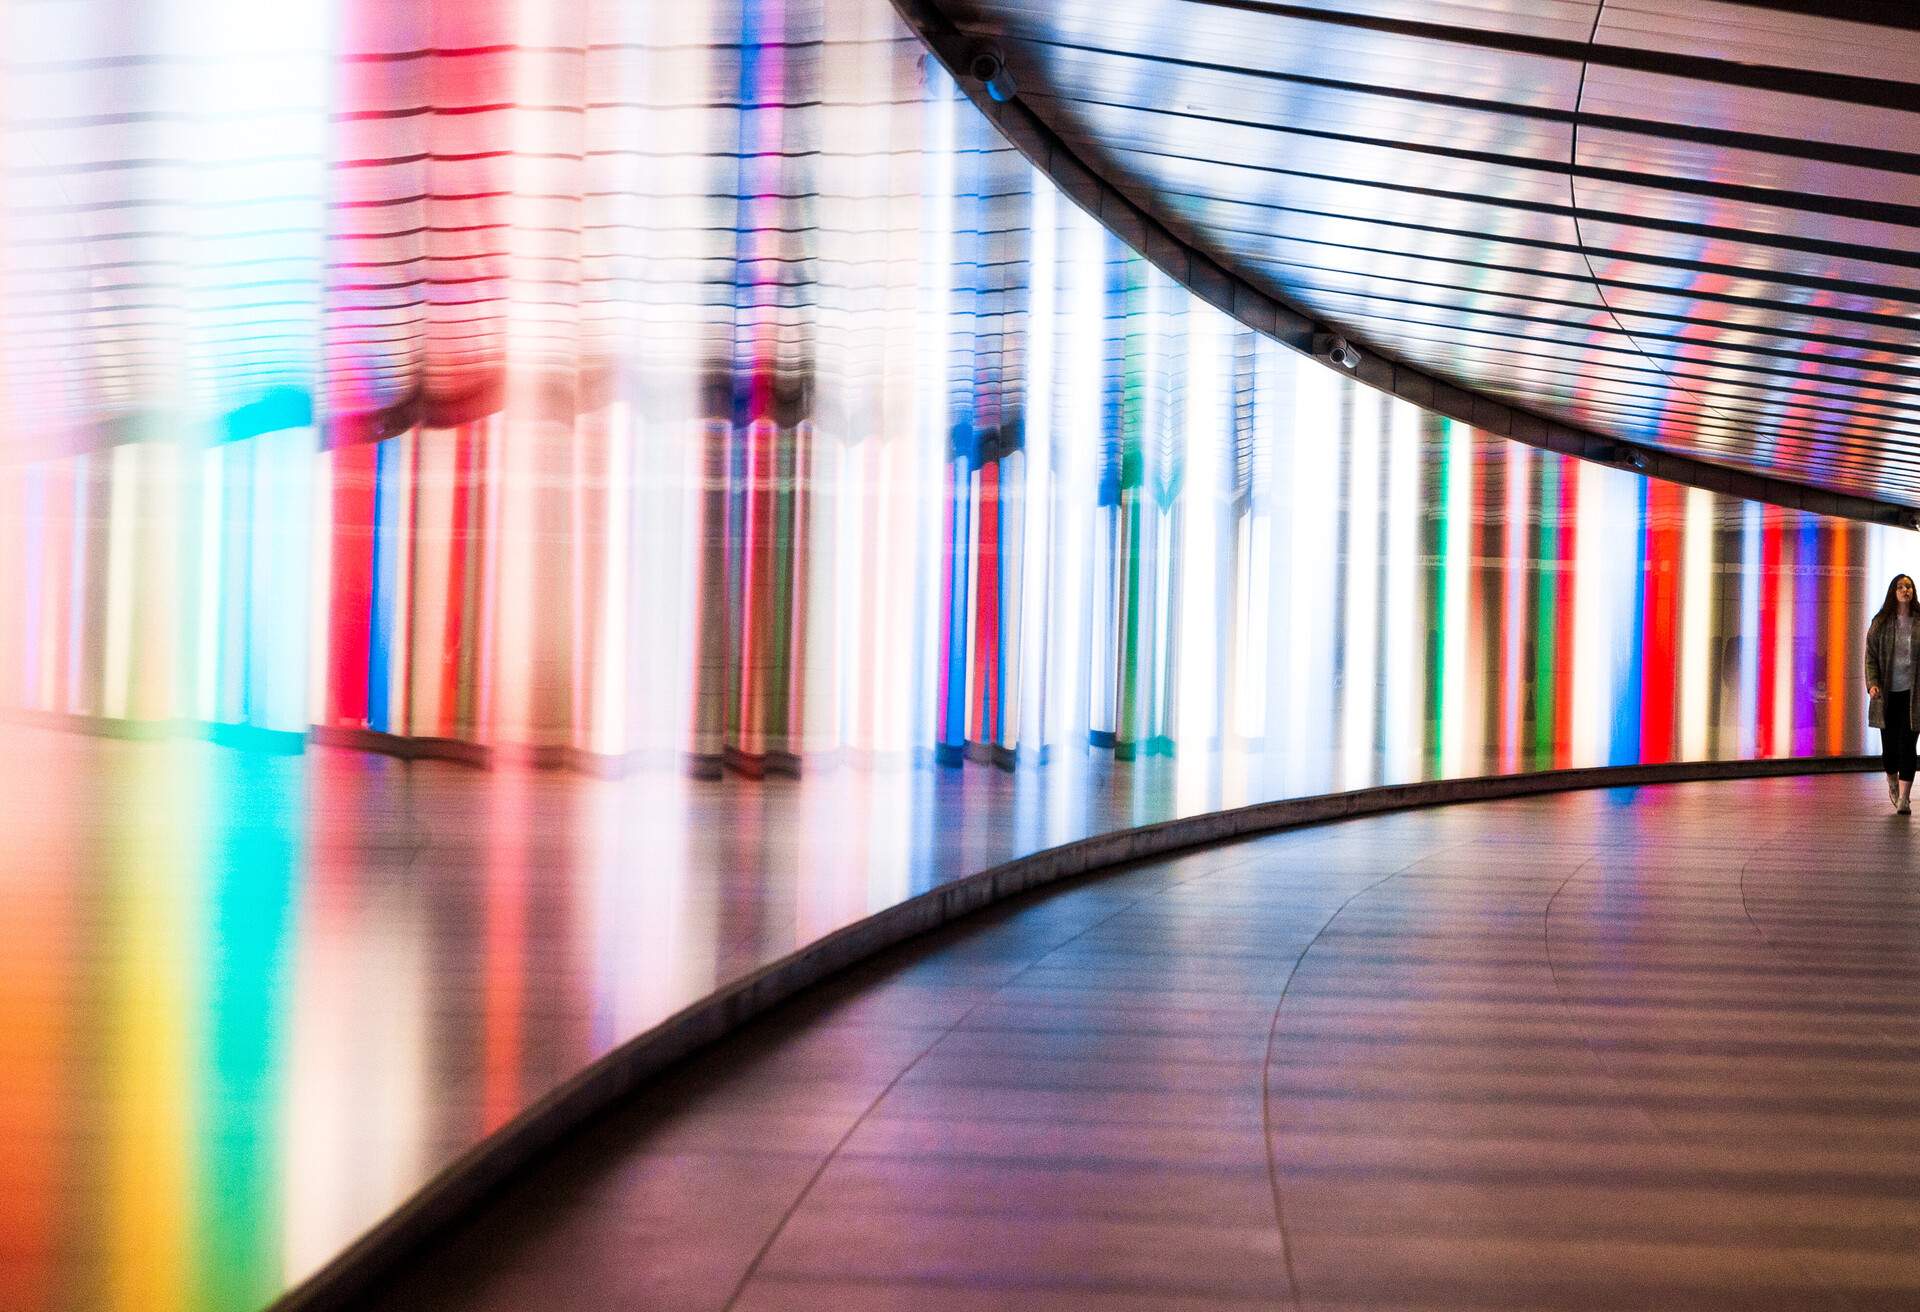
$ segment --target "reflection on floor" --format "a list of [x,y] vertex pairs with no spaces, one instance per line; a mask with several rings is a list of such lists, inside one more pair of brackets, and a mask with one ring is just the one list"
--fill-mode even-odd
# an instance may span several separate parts
[[671,771],[606,781],[566,772],[485,771],[325,748],[277,756],[195,741],[117,741],[14,725],[0,728],[0,1276],[0,1308],[207,1312],[257,1308],[328,1260],[456,1156],[590,1061],[721,985],[859,918],[944,881],[1073,838],[1221,806],[1219,778],[1167,761],[1008,773],[990,767],[821,770],[804,779],[694,781]]
[[1920,832],[1887,810],[1877,776],[1668,786],[1456,807],[1301,830],[1133,869],[1003,909],[896,955],[767,1018],[590,1130],[383,1291],[381,1310],[632,1308],[758,1312],[1026,1309],[1788,1309],[1920,1307]]

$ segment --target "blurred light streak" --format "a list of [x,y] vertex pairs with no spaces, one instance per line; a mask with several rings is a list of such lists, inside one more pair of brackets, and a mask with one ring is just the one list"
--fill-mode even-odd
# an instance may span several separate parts
[[1472,531],[1477,508],[1473,499],[1475,442],[1472,429],[1449,418],[1442,423],[1445,444],[1441,549],[1442,554],[1441,639],[1438,667],[1431,675],[1439,692],[1439,772],[1446,776],[1468,772],[1469,729],[1467,723],[1469,591],[1472,567]]
[[1499,768],[1504,773],[1523,769],[1521,711],[1526,680],[1522,668],[1526,622],[1528,500],[1530,492],[1531,451],[1515,443],[1507,449],[1501,472],[1502,504],[1499,526],[1500,568],[1503,581],[1499,604],[1499,648],[1496,686],[1499,691],[1497,740]]
[[[1685,491],[1682,632],[1676,659],[1681,683],[1678,718],[1681,728],[1680,759],[1703,759],[1708,754],[1711,737],[1709,692],[1713,673],[1713,655],[1710,645],[1714,607],[1718,602],[1713,551],[1714,496],[1700,487]],[[1846,632],[1846,616],[1841,614],[1835,632]],[[1846,644],[1834,644],[1844,653]]]
[[1426,656],[1421,640],[1425,635],[1414,629],[1410,619],[1420,611],[1421,559],[1421,411],[1401,399],[1388,399],[1388,441],[1384,457],[1389,482],[1385,507],[1387,560],[1381,629],[1385,656],[1382,666],[1381,714],[1385,724],[1382,782],[1403,782],[1420,776],[1422,686],[1426,676]]

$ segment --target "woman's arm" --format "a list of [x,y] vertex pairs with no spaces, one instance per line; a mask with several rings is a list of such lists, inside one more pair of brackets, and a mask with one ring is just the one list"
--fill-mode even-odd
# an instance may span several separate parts
[[1877,649],[1878,644],[1876,640],[1879,634],[1870,627],[1865,645],[1865,679],[1870,696],[1879,696],[1883,681]]

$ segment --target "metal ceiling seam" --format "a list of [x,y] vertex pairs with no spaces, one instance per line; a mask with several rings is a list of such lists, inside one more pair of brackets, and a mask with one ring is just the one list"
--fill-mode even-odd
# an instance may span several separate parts
[[[1738,241],[1745,245],[1904,268],[1920,268],[1920,252],[1865,248],[1857,245],[1759,232],[1744,235],[1738,230],[1634,216],[1631,223],[1642,229],[1707,240]],[[1239,199],[1221,204],[1313,219],[1337,218],[1357,226],[1383,227],[1498,245],[1569,254],[1578,253],[1574,245],[1533,236],[1481,232],[1389,216],[1344,215],[1312,206]],[[1739,277],[1754,273],[1742,266],[1644,251],[1615,253],[1623,261],[1646,266]],[[1829,289],[1851,294],[1876,295],[1884,289],[1906,296],[1900,286],[1796,273],[1793,285]],[[1203,193],[1168,188],[1163,195],[1197,204],[1211,200]],[[1261,237],[1272,234],[1216,223],[1213,229],[1227,236]],[[1602,214],[1599,221],[1621,224],[1629,222],[1627,215]]]
[[[1784,188],[1590,166],[1582,170],[1589,179],[1622,187],[1725,200],[1748,206],[1777,208],[1799,214],[1821,214],[1905,228],[1920,228],[1920,206]],[[1473,149],[1433,141],[1391,141],[1367,134],[1155,107],[1152,112],[1163,118],[1325,142],[1487,166],[1517,173],[1530,171],[1557,176],[1566,166],[1558,157]],[[1219,165],[1220,161],[1142,145],[1129,145],[1114,149],[1188,163]],[[1614,117],[1608,131],[1655,137],[1664,125],[1657,120],[1631,120]],[[1599,127],[1598,116],[1585,115],[1578,107],[1564,115],[1539,113],[1535,116],[1565,122],[1576,136],[1580,125]],[[1072,104],[1132,114],[1142,108],[1125,102],[1073,96]],[[1920,177],[1920,156],[1902,152],[1900,173]],[[1116,58],[1137,58],[1143,62],[1191,65],[1192,61],[1146,59],[1127,52],[1114,52]],[[1240,161],[1234,166],[1262,171],[1284,171]],[[1487,103],[1445,97],[1467,103],[1484,113]],[[1068,100],[1042,93],[1035,100]],[[1849,161],[1850,167],[1874,167]]]
[[[1732,426],[1739,427],[1735,417],[1720,410],[1702,392],[1668,371],[1624,324],[1607,296],[1592,262],[1592,258],[1581,223],[1582,205],[1578,191],[1581,111],[1591,60],[1583,57],[1570,114],[1566,173],[1570,219],[1578,252],[1588,275],[1588,283],[1594,297],[1626,341],[1667,383],[1670,388],[1688,396],[1705,412]],[[1587,43],[1589,55],[1593,49],[1605,12],[1607,0],[1597,0]]]
[[[1839,164],[1881,171],[1920,175],[1920,152],[1873,146],[1790,137],[1777,134],[1615,114],[1586,113],[1582,120],[1594,128],[1691,145],[1706,145],[1780,155],[1790,159]],[[1293,72],[1170,58],[1162,62],[1281,83],[1327,88],[1348,93],[1455,107],[1472,112],[1486,112],[1489,102],[1459,95],[1380,86]],[[1163,107],[1156,111],[1192,120],[1217,122],[1225,126],[1263,127],[1290,132],[1308,132],[1295,124],[1279,124]],[[1567,121],[1571,115],[1545,106],[1497,105],[1500,114],[1546,122]],[[1030,38],[1033,42],[1121,58],[1137,57],[1128,51]],[[1133,108],[1126,102],[1077,97],[1080,103],[1115,109]],[[1417,148],[1417,143],[1395,142],[1397,148]]]
[[1462,28],[1451,24],[1267,0],[1207,0],[1215,8],[1406,37],[1550,60],[1590,60],[1607,67],[1891,109],[1908,109],[1913,95],[1908,83],[1867,75],[1745,61],[1624,45],[1598,46],[1590,33],[1586,42],[1510,31]]
[[[1902,502],[1841,492],[1729,467],[1579,427],[1520,408],[1408,364],[1362,335],[1310,314],[1258,286],[1217,257],[1182,238],[1096,171],[1016,94],[999,101],[967,69],[980,42],[960,30],[934,0],[890,0],[903,21],[999,133],[1069,199],[1173,279],[1238,322],[1308,356],[1314,334],[1336,330],[1362,349],[1361,363],[1349,373],[1370,386],[1479,429],[1560,454],[1730,496],[1837,517],[1913,529],[1920,528],[1920,510]],[[1572,152],[1567,173],[1577,235],[1578,203],[1572,192]]]
[[[1626,341],[1677,391],[1690,397],[1705,412],[1736,428],[1742,427],[1737,409],[1729,410],[1716,403],[1702,388],[1692,385],[1693,375],[1667,368],[1662,360],[1647,350],[1638,334],[1628,327],[1607,294],[1608,280],[1602,279],[1592,265],[1592,254],[1581,222],[1585,208],[1577,188],[1583,172],[1579,157],[1580,130],[1585,122],[1584,99],[1591,62],[1583,59],[1569,122],[1569,152],[1567,168],[1570,214],[1580,255],[1594,293]],[[1748,430],[1774,447],[1795,442],[1830,452],[1846,444],[1847,424],[1813,432],[1771,432],[1748,426]],[[1798,196],[1793,207],[1803,212],[1843,213],[1837,203],[1823,206],[1806,203],[1814,198]],[[1593,46],[1605,14],[1607,0],[1597,0],[1588,46]],[[1839,345],[1843,342],[1817,334],[1801,333],[1802,340],[1827,340]],[[1659,317],[1638,309],[1625,312],[1642,318]],[[1583,171],[1591,177],[1600,177],[1602,171],[1588,169]],[[1754,353],[1754,347],[1734,348]],[[1759,189],[1739,188],[1745,192]],[[1660,340],[1669,340],[1654,334]]]

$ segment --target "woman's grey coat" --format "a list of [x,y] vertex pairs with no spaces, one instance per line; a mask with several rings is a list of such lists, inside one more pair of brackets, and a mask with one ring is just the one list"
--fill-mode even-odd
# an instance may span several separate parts
[[[1865,646],[1865,673],[1867,685],[1887,689],[1894,664],[1895,639],[1892,624],[1876,621],[1869,629]],[[1920,627],[1917,627],[1913,647],[1909,686],[1920,694]],[[1878,729],[1884,727],[1884,712],[1882,696],[1871,696],[1869,706],[1868,726]],[[1916,626],[1920,626],[1920,615],[1915,615]]]

